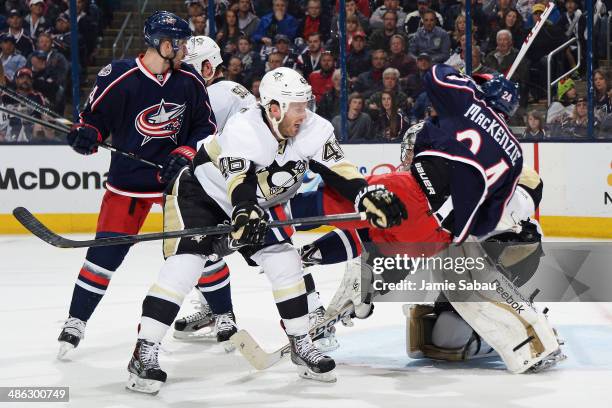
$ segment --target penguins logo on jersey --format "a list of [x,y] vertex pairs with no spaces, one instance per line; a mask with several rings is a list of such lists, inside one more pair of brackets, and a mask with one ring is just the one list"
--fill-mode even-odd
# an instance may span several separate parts
[[274,162],[269,166],[257,172],[258,186],[263,199],[271,200],[300,186],[307,168],[305,161],[290,161],[279,167],[278,162]]
[[139,113],[135,120],[135,126],[137,130],[144,138],[141,145],[144,145],[152,139],[161,139],[170,138],[175,144],[177,143],[176,136],[180,131],[184,118],[184,113],[186,108],[186,104],[179,105],[171,102],[166,102],[162,99],[160,103],[146,108]]

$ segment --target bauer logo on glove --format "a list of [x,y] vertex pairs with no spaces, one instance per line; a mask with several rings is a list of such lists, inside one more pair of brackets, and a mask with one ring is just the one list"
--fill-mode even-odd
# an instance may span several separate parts
[[355,207],[357,211],[362,211],[366,212],[368,219],[373,226],[379,228],[388,228],[400,225],[402,221],[408,217],[407,211],[404,205],[395,194],[386,189],[383,185],[368,185],[360,191],[355,200]]

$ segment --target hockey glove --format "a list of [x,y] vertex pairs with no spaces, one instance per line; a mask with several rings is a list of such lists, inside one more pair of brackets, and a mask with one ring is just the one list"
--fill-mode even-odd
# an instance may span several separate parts
[[235,206],[231,215],[233,231],[230,235],[230,248],[237,248],[248,245],[257,245],[263,243],[266,235],[268,222],[268,217],[265,211],[257,204],[253,202],[244,202]]
[[389,191],[382,185],[368,185],[360,191],[355,200],[355,207],[357,211],[365,211],[372,226],[379,228],[389,228],[395,226],[400,225],[403,219],[407,219],[408,215],[404,205],[395,194]]
[[89,155],[97,152],[98,144],[102,142],[102,135],[96,127],[85,123],[80,123],[74,125],[67,137],[68,142],[70,145],[78,154]]
[[158,180],[162,183],[168,183],[179,173],[182,168],[191,164],[196,153],[194,149],[188,146],[180,146],[172,151],[167,157],[161,169],[158,174]]

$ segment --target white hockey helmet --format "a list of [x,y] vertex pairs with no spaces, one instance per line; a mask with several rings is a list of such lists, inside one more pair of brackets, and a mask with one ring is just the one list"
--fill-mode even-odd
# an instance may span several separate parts
[[208,81],[213,78],[217,67],[224,62],[223,61],[220,48],[212,38],[205,36],[191,36],[187,43],[187,53],[183,61],[184,62],[193,66],[199,74],[202,70],[202,63],[207,60],[211,63],[213,70],[213,74],[208,78],[203,78]]
[[[285,67],[280,67],[266,73],[261,81],[259,89],[261,105],[265,108],[266,114],[273,126],[277,134],[282,137],[278,131],[278,125],[283,119],[291,102],[302,103],[311,103],[313,99],[312,90],[310,85],[301,74],[292,69]],[[271,116],[268,108],[273,101],[277,102],[280,108],[281,114],[280,118],[276,120]]]

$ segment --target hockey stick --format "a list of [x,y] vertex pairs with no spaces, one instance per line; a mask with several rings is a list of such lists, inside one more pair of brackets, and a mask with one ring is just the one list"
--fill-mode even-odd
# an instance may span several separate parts
[[[179,238],[199,236],[228,234],[233,231],[231,225],[220,225],[174,231],[134,235],[128,235],[79,241],[65,238],[51,231],[34,216],[30,211],[23,207],[18,207],[13,210],[14,217],[28,230],[33,234],[50,245],[61,248],[75,248],[107,246],[175,238]],[[291,225],[295,226],[304,225],[318,225],[339,222],[366,220],[366,213],[348,213],[344,214],[298,218],[280,221],[273,221],[268,224],[268,228],[273,228]]]
[[[274,351],[269,353],[262,349],[248,331],[241,329],[234,334],[230,339],[231,343],[236,347],[250,364],[258,370],[264,370],[272,366],[281,361],[284,356],[291,354],[291,348],[289,343]],[[319,335],[340,321],[350,316],[354,311],[354,307],[351,302],[341,309],[337,314],[330,316],[325,320],[310,329],[309,334],[313,337]]]
[[[0,111],[19,118],[25,121],[41,125],[62,133],[67,134],[70,132],[70,128],[50,123],[46,121],[21,112],[12,110],[0,105]],[[132,153],[123,151],[104,143],[99,143],[98,146],[110,151],[141,162],[150,166],[162,169],[161,165],[142,158]]]
[[1,91],[11,98],[25,106],[29,107],[38,112],[52,118],[57,122],[63,125],[68,126],[72,126],[72,122],[57,113],[38,103],[20,94],[5,86],[0,85],[0,91]]
[[513,63],[506,74],[506,79],[510,79],[513,75],[532,44],[538,33],[544,25],[555,6],[553,2],[549,2],[548,5],[542,14],[540,20],[532,29],[525,39],[518,54]]

